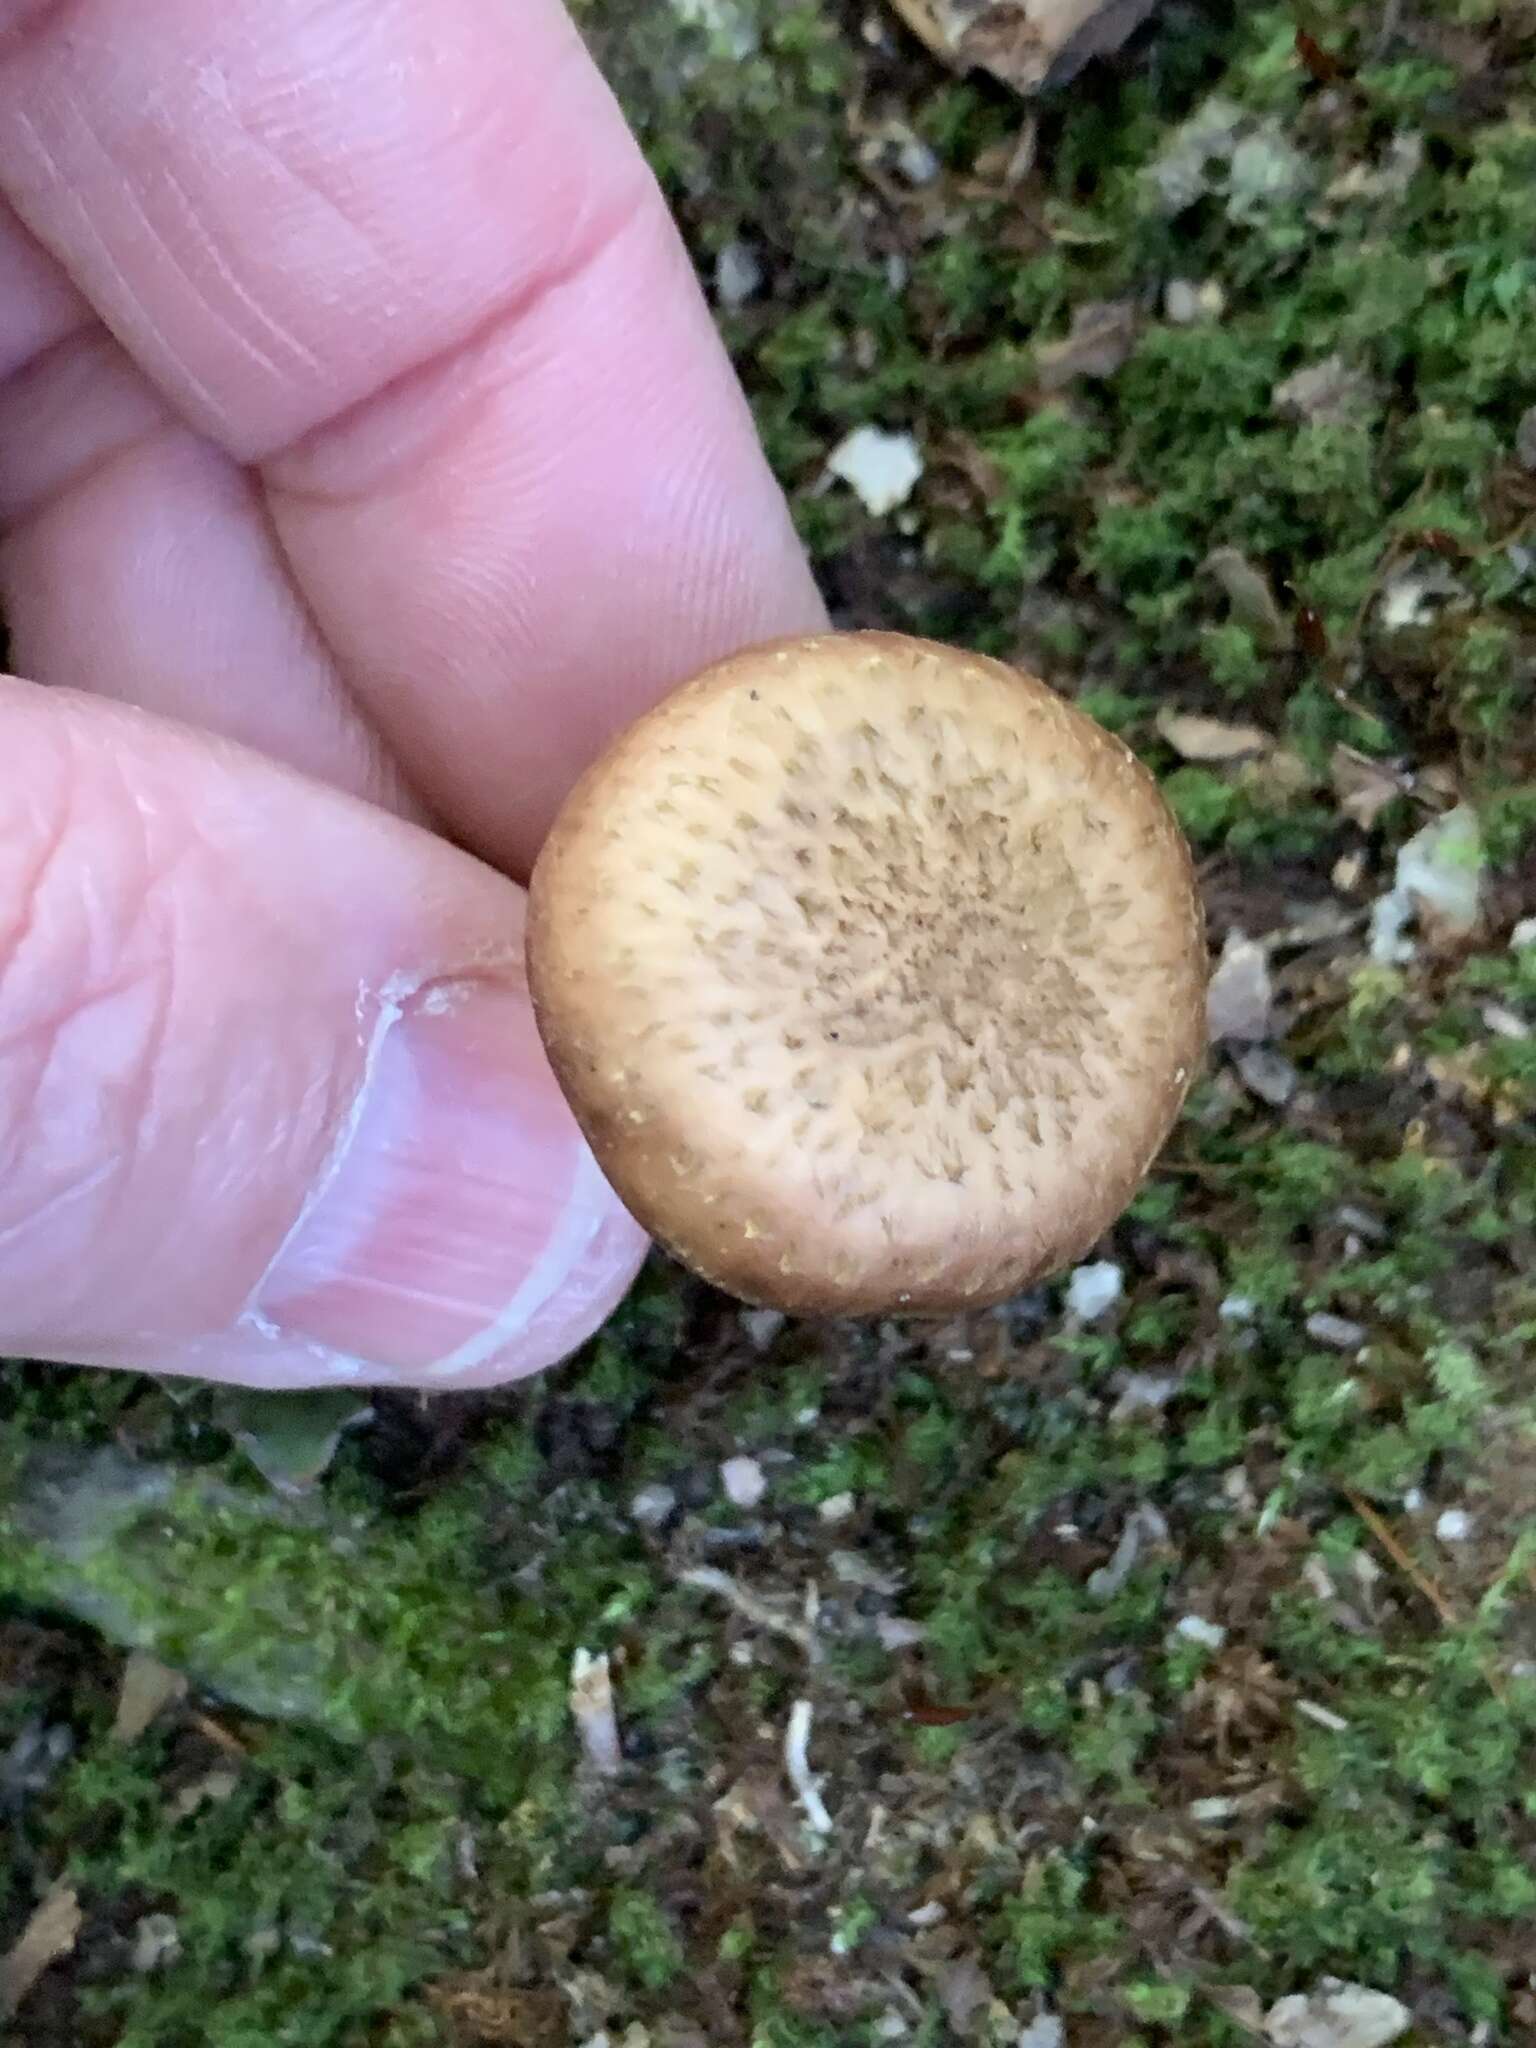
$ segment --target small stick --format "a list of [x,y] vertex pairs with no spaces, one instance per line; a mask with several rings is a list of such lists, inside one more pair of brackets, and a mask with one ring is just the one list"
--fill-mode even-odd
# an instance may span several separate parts
[[795,1701],[791,1709],[785,1737],[784,1754],[786,1773],[813,1832],[824,1835],[832,1831],[832,1819],[824,1803],[809,1764],[808,1747],[814,1709],[810,1700],[802,1698]]

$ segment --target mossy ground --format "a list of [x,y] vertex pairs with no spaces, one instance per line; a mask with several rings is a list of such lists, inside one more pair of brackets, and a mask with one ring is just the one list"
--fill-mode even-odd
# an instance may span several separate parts
[[[1198,844],[1217,945],[1236,927],[1270,942],[1288,1077],[1277,1104],[1219,1056],[1154,1181],[1106,1245],[1126,1292],[1103,1321],[1074,1327],[1055,1290],[950,1328],[763,1326],[663,1270],[583,1361],[538,1388],[476,1402],[381,1401],[316,1496],[280,1500],[238,1459],[211,1406],[145,1382],[13,1367],[0,1388],[11,1459],[41,1444],[67,1496],[92,1454],[162,1479],[64,1550],[15,1516],[0,1567],[1,1953],[51,1885],[74,1886],[86,1916],[74,1954],[40,1979],[12,2028],[37,2048],[351,2048],[482,2042],[829,2048],[868,2041],[1011,2041],[1034,2015],[1060,2014],[1071,2048],[1246,2041],[1261,2004],[1331,1974],[1397,1994],[1424,2042],[1521,2041],[1536,2028],[1536,1053],[1536,952],[1509,939],[1536,904],[1534,479],[1516,449],[1536,388],[1536,16],[1520,5],[1166,6],[1156,30],[1041,111],[1032,167],[1009,176],[1023,115],[1003,89],[944,76],[874,2],[719,5],[713,35],[653,6],[589,0],[582,12],[708,274],[727,243],[752,245],[763,288],[723,321],[837,614],[1024,653],[1148,752]],[[1387,967],[1367,959],[1367,918],[1403,841],[1456,796],[1478,806],[1490,861],[1481,934]],[[821,478],[828,447],[866,421],[917,434],[928,472],[908,507],[879,521]],[[598,1786],[579,1771],[565,1683],[576,1648],[611,1653],[628,1762]],[[208,1683],[129,1744],[110,1734],[123,1658],[80,1615]],[[1156,716],[1171,707],[1259,725],[1275,743],[1255,764],[1181,759]],[[1050,355],[1080,309],[1112,302],[1129,336],[1109,373],[1063,378]],[[808,1834],[781,1770],[786,1724],[804,1698],[832,1833]],[[1177,213],[1158,197],[1213,99],[1226,126]],[[753,1455],[769,1481],[758,1508],[728,1505],[718,1463]],[[1279,403],[1275,388],[1331,357],[1335,403]],[[1363,756],[1400,792],[1371,815],[1342,801]],[[937,172],[914,186],[894,154],[915,133]],[[1200,318],[1169,317],[1175,279],[1203,293]],[[672,1512],[637,1521],[640,1488],[670,1488]],[[141,1930],[158,1913],[174,1928],[153,1969]]]

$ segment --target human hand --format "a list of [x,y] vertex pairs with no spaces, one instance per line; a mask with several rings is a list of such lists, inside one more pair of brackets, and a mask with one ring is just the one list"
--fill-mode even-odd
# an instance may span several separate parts
[[0,680],[0,1350],[287,1387],[341,1378],[464,1387],[535,1371],[574,1348],[622,1295],[644,1246],[593,1167],[544,1063],[523,988],[521,886],[562,793],[611,731],[673,682],[740,643],[820,623],[815,591],[658,191],[555,0],[0,0],[0,590],[20,680]]

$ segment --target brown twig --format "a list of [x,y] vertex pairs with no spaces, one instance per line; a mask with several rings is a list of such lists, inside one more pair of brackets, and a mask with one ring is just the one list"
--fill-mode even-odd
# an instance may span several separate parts
[[[1417,1561],[1403,1544],[1383,1515],[1358,1492],[1345,1487],[1344,1494],[1352,1509],[1387,1554],[1431,1607],[1446,1628],[1460,1628],[1464,1618],[1454,1603],[1437,1582]],[[1501,1676],[1486,1660],[1481,1668],[1494,1696],[1502,1702],[1506,1696]]]

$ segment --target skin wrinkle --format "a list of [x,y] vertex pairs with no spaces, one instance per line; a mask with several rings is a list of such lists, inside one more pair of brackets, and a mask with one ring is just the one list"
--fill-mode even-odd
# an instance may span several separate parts
[[209,317],[218,320],[233,341],[245,347],[253,360],[276,381],[281,381],[288,370],[281,358],[285,352],[305,371],[316,375],[324,369],[316,353],[276,319],[239,277],[231,260],[220,252],[218,238],[206,228],[191,197],[171,162],[159,167],[164,182],[180,203],[182,224],[215,277],[254,324],[263,329],[280,354],[264,352],[253,336],[245,334],[229,315],[216,306],[212,295],[180,256],[173,254],[169,238],[161,236],[161,251],[173,262]]
[[[140,324],[152,333],[156,326],[142,295],[117,259],[94,222],[88,207],[49,150],[32,118],[22,109],[15,114],[16,131],[31,144],[34,156],[42,163],[53,196],[68,208]],[[104,164],[111,188],[121,190],[131,203],[145,229],[153,236],[153,226],[136,194],[121,182],[118,171],[88,122],[81,121],[78,128],[87,146],[96,152]],[[199,404],[211,412],[214,395],[185,363],[180,368]],[[26,221],[26,210],[11,194],[18,216]]]
[[472,329],[311,428],[287,445],[257,458],[268,487],[295,501],[344,508],[364,494],[387,491],[399,481],[400,466],[407,461],[423,466],[462,429],[463,419],[454,403],[441,409],[434,436],[394,455],[392,463],[372,466],[343,484],[303,479],[305,465],[322,466],[336,445],[370,423],[370,416],[417,388],[450,378],[459,364],[470,372],[462,403],[488,403],[496,394],[489,375],[475,376],[475,365],[497,354],[496,343],[527,328],[532,318],[602,261],[625,235],[647,226],[648,193],[639,188],[622,205],[593,206],[573,227],[561,257],[542,263],[534,275],[523,278],[485,312]]

